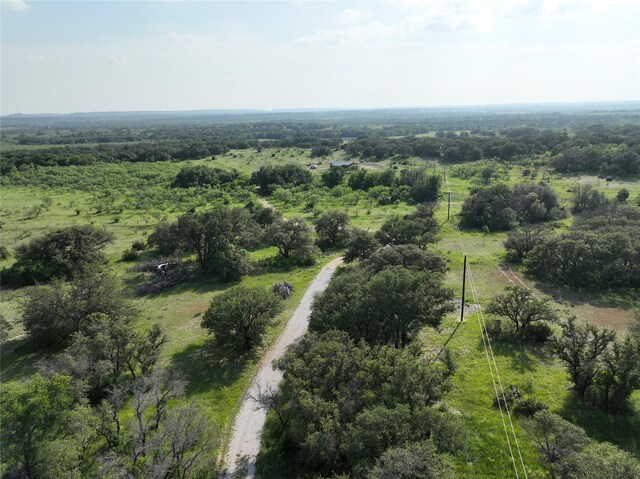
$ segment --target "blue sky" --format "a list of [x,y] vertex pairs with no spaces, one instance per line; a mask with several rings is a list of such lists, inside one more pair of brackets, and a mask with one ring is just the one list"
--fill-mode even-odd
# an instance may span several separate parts
[[254,108],[358,108],[625,100],[640,100],[640,2],[633,0],[393,0],[373,2],[197,2],[181,1],[131,2],[1,0],[0,110],[2,114],[48,112]]

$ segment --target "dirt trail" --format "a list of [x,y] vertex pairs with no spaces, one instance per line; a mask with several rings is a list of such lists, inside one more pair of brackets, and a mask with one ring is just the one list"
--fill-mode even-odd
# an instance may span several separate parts
[[309,317],[314,296],[325,289],[337,267],[342,263],[342,259],[336,259],[325,265],[312,282],[282,333],[264,357],[258,373],[244,398],[240,409],[235,419],[232,435],[223,461],[226,468],[225,478],[242,477],[252,479],[255,475],[255,461],[260,448],[262,432],[266,418],[267,411],[260,408],[253,398],[257,397],[260,390],[264,391],[270,388],[276,388],[282,378],[282,372],[272,369],[272,362],[281,357],[289,346],[301,338],[307,330]]
[[268,200],[261,196],[258,196],[258,199],[261,204],[266,208],[275,209],[275,208]]

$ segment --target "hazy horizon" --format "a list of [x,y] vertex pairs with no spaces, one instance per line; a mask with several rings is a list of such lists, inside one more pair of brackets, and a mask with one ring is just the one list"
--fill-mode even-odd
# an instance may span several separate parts
[[425,3],[411,0],[389,0],[377,2],[40,2],[24,0],[2,1],[2,76],[0,114],[60,114],[82,112],[160,112],[218,110],[360,110],[591,103],[638,101],[640,97],[640,4],[629,0],[444,0]]
[[17,112],[0,115],[1,117],[22,116],[62,116],[85,115],[106,115],[164,114],[227,114],[231,115],[285,113],[320,113],[325,112],[329,113],[350,112],[406,111],[475,110],[485,109],[490,110],[509,110],[513,111],[517,108],[530,108],[543,111],[557,108],[569,110],[600,107],[604,109],[613,109],[640,108],[640,100],[631,100],[564,102],[508,103],[452,105],[421,105],[396,107],[392,106],[386,107],[375,107],[352,108],[328,107],[272,108],[268,109],[252,108],[198,109],[174,110],[105,110],[95,111],[41,112],[27,113]]

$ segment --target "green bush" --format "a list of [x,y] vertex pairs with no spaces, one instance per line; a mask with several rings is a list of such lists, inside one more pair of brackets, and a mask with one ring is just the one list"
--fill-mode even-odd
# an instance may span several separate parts
[[134,261],[138,259],[139,258],[139,254],[138,252],[131,249],[123,251],[122,258],[121,256],[122,261]]

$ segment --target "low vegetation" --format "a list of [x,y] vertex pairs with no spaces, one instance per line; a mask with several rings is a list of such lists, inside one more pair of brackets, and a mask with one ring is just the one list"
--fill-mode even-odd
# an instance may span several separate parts
[[[314,117],[303,121],[247,117],[242,123],[206,117],[168,122],[105,120],[101,131],[72,119],[3,119],[2,177],[3,203],[0,213],[3,300],[0,305],[2,458],[0,476],[33,479],[96,477],[159,478],[215,477],[237,408],[264,356],[298,304],[309,283],[326,262],[343,255],[345,263],[313,303],[308,334],[277,364],[284,377],[280,390],[260,391],[256,399],[269,411],[258,467],[259,478],[431,478],[514,477],[500,413],[508,404],[528,477],[568,479],[639,476],[640,341],[633,311],[639,288],[638,115],[631,111],[602,113],[452,114],[395,118],[392,114]],[[465,314],[460,316],[463,256],[468,255]],[[485,319],[495,368],[488,370],[481,319]],[[353,164],[349,167],[329,166],[334,160]],[[491,385],[499,370],[501,387]]]

